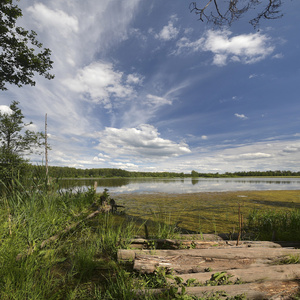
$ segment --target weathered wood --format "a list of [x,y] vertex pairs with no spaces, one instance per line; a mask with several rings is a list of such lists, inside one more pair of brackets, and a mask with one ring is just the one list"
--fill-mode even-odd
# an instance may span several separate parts
[[[245,284],[243,285],[232,285],[216,286],[196,287],[192,287],[186,288],[185,292],[190,295],[193,295],[198,297],[209,296],[210,293],[217,292],[223,292],[227,294],[224,298],[228,297],[233,297],[238,295],[245,294],[248,299],[266,299],[267,297],[266,293],[258,289],[257,285],[253,284]],[[165,289],[153,289],[149,290],[143,290],[137,291],[137,294],[142,294],[146,293],[157,294],[161,293],[165,291]],[[182,291],[179,289],[179,293]]]
[[[239,296],[237,295],[245,294],[247,299],[285,299],[283,298],[278,298],[281,296],[287,296],[291,294],[296,292],[299,286],[297,282],[273,281],[274,282],[258,283],[251,283],[235,285],[210,286],[196,287],[189,287],[185,290],[187,294],[196,296],[198,297],[209,296],[210,293],[221,291],[225,293],[224,299],[230,297]],[[153,289],[151,290],[141,290],[136,292],[139,294],[143,294],[147,293],[158,294],[164,291],[164,289]],[[181,289],[178,290],[181,292]]]
[[253,259],[233,259],[235,260],[205,258],[194,256],[180,256],[182,255],[174,256],[166,256],[162,257],[151,255],[147,255],[139,256],[137,255],[134,261],[133,269],[141,273],[153,273],[159,267],[164,267],[170,270],[175,274],[181,274],[194,273],[205,272],[210,269],[214,270],[218,270],[242,268],[253,266],[261,265],[265,262],[269,262],[269,260],[259,260],[259,262]]
[[178,256],[176,255],[195,257],[208,258],[231,259],[272,259],[282,257],[288,255],[300,255],[300,249],[273,248],[269,248],[265,247],[258,248],[246,247],[248,248],[234,247],[228,248],[206,249],[191,249],[187,250],[183,249],[179,250],[134,250],[120,249],[118,252],[118,260],[134,260],[137,255],[146,255],[169,256]]
[[[132,248],[145,248],[145,249],[149,248],[149,245],[155,244],[156,248],[164,248],[168,247],[171,249],[182,249],[187,248],[200,249],[212,247],[214,248],[219,247],[223,247],[227,246],[229,247],[237,245],[235,241],[225,241],[221,240],[217,241],[192,240],[168,239],[149,239],[137,238],[129,241]],[[265,241],[239,241],[239,247],[260,247],[281,248],[282,246],[275,242]]]
[[[227,274],[232,276],[229,281],[235,282],[238,279],[244,282],[251,283],[249,282],[268,281],[273,281],[277,280],[280,281],[295,280],[300,278],[300,265],[294,264],[288,265],[262,265],[258,267],[252,267],[241,269],[232,269],[226,270]],[[206,272],[190,274],[183,274],[179,276],[185,281],[189,279],[196,279],[196,281],[203,283],[210,279],[212,275],[218,272],[225,271],[223,270],[215,270],[211,272]],[[168,280],[171,282],[173,280]]]

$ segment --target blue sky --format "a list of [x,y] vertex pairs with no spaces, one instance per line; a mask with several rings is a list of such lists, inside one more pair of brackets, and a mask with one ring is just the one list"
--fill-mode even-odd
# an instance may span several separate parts
[[[18,3],[24,14],[19,25],[35,30],[41,42],[52,50],[54,80],[49,81],[41,77],[36,77],[36,87],[18,87],[8,86],[9,90],[2,93],[0,103],[2,111],[13,99],[18,101],[27,120],[33,121],[35,130],[44,131],[44,117],[47,112],[49,140],[52,149],[49,153],[49,164],[82,168],[120,168],[133,171],[217,172],[221,173],[248,170],[288,170],[299,171],[300,145],[300,107],[299,94],[300,74],[299,1],[285,1],[282,6],[283,18],[275,20],[262,21],[258,31],[249,24],[252,12],[230,27],[217,28],[199,21],[195,14],[189,13],[189,1],[131,0],[103,0],[99,1],[49,0],[45,1],[25,0]],[[32,156],[32,162],[42,163],[43,157]]]

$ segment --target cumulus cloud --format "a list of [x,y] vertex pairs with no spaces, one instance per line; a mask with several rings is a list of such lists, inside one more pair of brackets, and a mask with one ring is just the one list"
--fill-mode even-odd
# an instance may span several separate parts
[[0,113],[4,114],[8,114],[9,115],[13,113],[13,112],[10,108],[9,106],[4,105],[0,105]]
[[132,163],[116,162],[110,162],[110,166],[111,164],[114,168],[118,168],[128,170],[137,171],[138,169],[138,165]]
[[[75,92],[80,93],[87,99],[86,95],[90,95],[89,96],[92,102],[100,103],[104,104],[106,108],[110,109],[112,105],[111,102],[111,97],[121,98],[125,98],[133,95],[134,91],[130,85],[125,83],[123,78],[124,76],[122,72],[114,70],[113,65],[109,63],[99,62],[95,62],[79,70],[74,78],[69,78],[64,80],[64,84],[71,90]],[[138,77],[133,75],[132,74],[131,81]]]
[[176,143],[170,140],[159,137],[158,131],[154,126],[147,124],[143,124],[136,128],[125,128],[121,129],[108,127],[104,131],[99,133],[99,138],[100,142],[96,149],[109,154],[123,156],[125,157],[129,155],[135,158],[142,157],[154,158],[171,157],[177,156],[189,153],[191,152],[186,143]]
[[231,37],[232,33],[228,30],[218,30],[216,31],[210,30],[201,38],[192,42],[187,38],[183,38],[178,41],[176,54],[183,52],[185,50],[194,52],[199,51],[208,51],[214,54],[213,63],[218,66],[225,66],[229,61],[240,62],[246,64],[250,64],[255,63],[263,59],[269,55],[274,51],[274,46],[271,45],[271,39],[266,35],[259,32],[239,35]]
[[168,41],[174,39],[178,36],[179,32],[179,31],[174,25],[173,21],[169,21],[168,24],[169,25],[164,26],[161,31],[157,34],[155,36],[156,38],[161,40]]
[[241,114],[235,113],[235,116],[240,119],[245,120],[249,118],[243,114]]

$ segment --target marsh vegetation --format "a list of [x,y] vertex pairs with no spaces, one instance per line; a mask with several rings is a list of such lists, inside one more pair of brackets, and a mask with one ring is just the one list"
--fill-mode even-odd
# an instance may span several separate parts
[[[107,214],[100,214],[90,219],[85,218],[93,211],[93,205],[99,201],[99,195],[92,190],[72,192],[68,190],[57,192],[57,187],[45,185],[40,181],[25,187],[16,180],[12,186],[3,192],[0,199],[0,299],[141,299],[141,296],[136,296],[135,289],[142,286],[146,287],[160,278],[162,274],[145,277],[132,273],[128,267],[117,262],[116,256],[118,249],[129,247],[129,242],[132,237],[145,235],[144,225],[147,220],[153,220],[148,227],[150,236],[161,238],[176,237],[182,229],[201,233],[212,232],[231,232],[237,229],[237,208],[241,204],[245,225],[249,214],[249,224],[257,238],[263,229],[268,233],[270,229],[264,220],[276,220],[270,226],[276,226],[277,234],[282,233],[281,237],[300,240],[293,228],[286,225],[293,224],[299,228],[300,218],[299,207],[300,203],[299,192],[295,191],[267,192],[213,193],[173,195],[168,194],[150,195],[119,195],[115,200],[126,207],[124,214],[119,215]],[[42,242],[59,233],[59,238],[43,244]],[[157,299],[157,296],[144,294],[143,299]],[[71,230],[64,230],[74,223],[78,224]],[[176,295],[182,299],[197,299],[195,298],[182,298],[188,295]],[[283,215],[285,222],[277,222]],[[264,213],[271,210],[277,214]],[[130,217],[125,213],[130,211]],[[170,294],[164,298],[170,299]]]

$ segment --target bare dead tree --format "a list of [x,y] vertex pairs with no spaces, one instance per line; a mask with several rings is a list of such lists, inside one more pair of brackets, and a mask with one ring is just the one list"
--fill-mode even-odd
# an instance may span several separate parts
[[282,4],[282,0],[227,0],[223,2],[219,0],[206,0],[206,2],[200,0],[199,6],[196,2],[190,2],[190,11],[195,13],[199,15],[199,19],[203,22],[211,23],[217,26],[222,26],[226,25],[231,26],[233,22],[239,20],[245,13],[256,10],[258,7],[260,10],[256,17],[252,18],[249,22],[254,28],[258,28],[261,19],[277,19],[282,17],[283,15],[280,10]]

